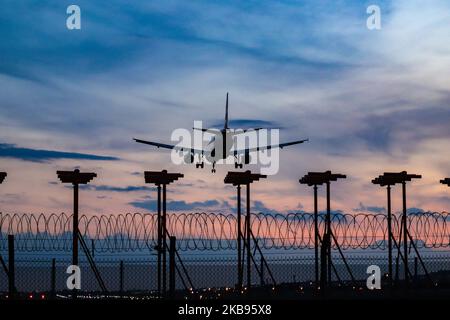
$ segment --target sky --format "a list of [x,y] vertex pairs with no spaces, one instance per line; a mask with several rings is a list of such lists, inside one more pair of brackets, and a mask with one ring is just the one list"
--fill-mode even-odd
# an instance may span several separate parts
[[[361,212],[384,213],[385,192],[371,183],[371,179],[386,171],[407,171],[423,175],[423,179],[413,182],[408,190],[408,207],[426,211],[448,211],[450,204],[449,189],[437,182],[450,174],[450,90],[448,76],[450,68],[450,2],[445,0],[349,1],[238,0],[226,1],[163,0],[56,1],[6,1],[1,5],[0,26],[0,171],[8,171],[8,177],[0,187],[0,211],[11,213],[49,213],[70,212],[72,195],[69,187],[58,182],[55,170],[95,171],[99,176],[80,193],[81,211],[87,215],[154,211],[156,196],[154,188],[144,184],[143,171],[165,169],[184,173],[185,178],[169,187],[168,210],[175,212],[234,212],[236,191],[223,183],[224,175],[234,166],[220,167],[213,176],[209,167],[199,171],[192,165],[177,166],[170,163],[170,153],[133,142],[132,137],[168,143],[175,128],[192,128],[194,120],[202,120],[206,126],[222,125],[226,92],[230,92],[230,118],[238,127],[251,127],[259,123],[280,129],[281,141],[309,138],[309,143],[282,149],[279,173],[252,186],[252,210],[264,212],[310,211],[312,207],[312,190],[299,184],[298,179],[309,171],[333,170],[348,175],[347,179],[332,185],[332,209],[352,213]],[[81,30],[66,29],[67,7],[72,4],[81,7]],[[368,6],[374,4],[381,8],[381,30],[369,30],[366,25]],[[400,190],[395,189],[394,210],[400,210]]]

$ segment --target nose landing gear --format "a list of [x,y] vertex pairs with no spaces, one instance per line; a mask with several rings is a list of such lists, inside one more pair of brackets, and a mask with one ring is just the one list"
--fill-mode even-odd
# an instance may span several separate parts
[[196,163],[196,168],[199,169],[197,168],[202,168],[203,170],[204,166],[204,162],[200,162],[202,163]]

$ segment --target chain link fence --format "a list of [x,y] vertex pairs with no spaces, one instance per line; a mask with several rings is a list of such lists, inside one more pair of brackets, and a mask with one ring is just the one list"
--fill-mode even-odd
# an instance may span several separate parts
[[[157,290],[157,265],[155,256],[139,254],[133,257],[125,255],[108,254],[95,256],[95,263],[97,267],[109,293],[143,294]],[[15,281],[17,291],[22,293],[51,292],[54,277],[54,287],[56,292],[64,292],[67,288],[66,283],[68,275],[65,270],[72,263],[69,255],[54,255],[20,254],[15,260]],[[236,285],[238,276],[237,265],[237,257],[228,253],[222,255],[194,254],[187,253],[181,256],[188,274],[195,288],[219,288],[232,287]],[[315,281],[314,254],[297,254],[278,252],[271,252],[264,255],[271,273],[277,284],[306,283]],[[354,278],[360,281],[365,281],[368,276],[366,272],[369,265],[379,265],[383,274],[388,271],[386,251],[369,253],[345,252],[346,259]],[[428,272],[435,283],[448,281],[448,272],[450,268],[450,251],[426,252],[422,257]],[[82,286],[81,291],[88,292],[100,292],[100,287],[94,273],[86,259],[80,257],[81,280]],[[252,285],[273,285],[272,280],[267,267],[261,268],[261,260],[255,256],[255,261],[251,263]],[[349,282],[351,277],[340,255],[334,252],[332,261],[336,272],[332,272],[332,280]],[[426,272],[415,257],[411,256],[409,260],[409,270],[414,277],[422,277]],[[8,293],[8,278],[6,272],[0,270],[0,293]],[[394,275],[402,279],[404,267],[401,261],[397,265],[394,258]],[[176,277],[176,289],[185,289],[183,281],[177,272]],[[247,283],[246,274],[246,266],[244,266],[244,284]],[[8,264],[7,256],[2,252],[3,259]],[[262,274],[257,270],[263,270]]]

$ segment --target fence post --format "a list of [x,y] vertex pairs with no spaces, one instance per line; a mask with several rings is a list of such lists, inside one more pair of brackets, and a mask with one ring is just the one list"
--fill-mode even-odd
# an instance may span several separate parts
[[242,251],[241,244],[242,246],[241,239],[241,185],[238,185],[237,188],[237,242],[237,251],[238,255],[237,259],[238,263],[237,265],[238,273],[238,285],[237,287],[239,291],[242,290],[243,283],[242,262],[242,254],[241,256]]
[[387,184],[387,216],[388,238],[388,266],[389,280],[389,284],[392,289],[393,286],[393,269],[392,248],[392,237],[393,239],[392,230],[392,218],[391,197],[391,185]]
[[175,293],[175,268],[176,244],[176,237],[172,236],[169,239],[169,286],[170,298],[174,299]]
[[404,271],[405,285],[407,289],[408,287],[408,283],[409,279],[408,274],[408,229],[407,214],[406,193],[406,183],[404,180],[402,183],[402,187],[403,209],[402,221],[403,225],[403,246],[405,265]]
[[119,287],[120,296],[122,297],[123,296],[124,288],[124,264],[122,259],[120,262],[119,270],[120,274],[119,279],[120,282]]
[[260,286],[263,287],[265,285],[264,280],[264,260],[262,256],[261,255],[260,264]]
[[246,233],[247,239],[246,238],[247,245],[247,289],[250,290],[251,284],[251,249],[250,245],[251,237],[251,223],[250,218],[251,220],[250,201],[250,184],[249,182],[246,186],[246,192],[247,190],[246,199],[246,205],[247,209],[246,218],[246,225],[247,235]]
[[317,184],[314,184],[314,257],[315,283],[315,287],[316,291],[318,289],[320,285],[319,266],[319,236],[318,215],[318,193],[317,195],[318,188]]
[[9,254],[8,259],[9,266],[8,271],[9,293],[10,300],[15,298],[15,256],[14,239],[14,235],[8,235],[8,250]]
[[56,297],[56,259],[54,258],[52,259],[51,276],[51,299],[55,299]]
[[161,297],[162,277],[162,231],[161,204],[161,184],[158,184],[157,187],[158,196],[157,207],[157,280],[158,296]]
[[166,218],[166,203],[167,205],[166,196],[166,184],[163,184],[162,191],[162,197],[163,195],[162,202],[162,285],[163,295],[166,296],[167,292],[167,280],[166,282],[167,274],[167,261],[166,257],[167,249],[167,239]]
[[416,282],[418,279],[418,257],[416,257],[418,256],[414,257],[414,275]]

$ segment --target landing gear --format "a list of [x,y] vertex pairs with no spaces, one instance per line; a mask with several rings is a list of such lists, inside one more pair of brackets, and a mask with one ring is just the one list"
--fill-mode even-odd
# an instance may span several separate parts
[[196,163],[196,168],[198,169],[199,168],[203,169],[204,167],[204,162],[200,162],[202,163]]
[[236,154],[234,155],[235,159],[235,164],[234,162],[235,169],[241,168],[240,169],[244,168],[243,167],[243,164],[241,163],[239,163],[240,158],[238,154]]
[[199,168],[203,169],[204,168],[203,155],[203,154],[200,155],[199,153],[199,161],[201,162],[196,163],[196,167],[197,169]]
[[217,163],[213,162],[212,167],[211,173],[212,171],[212,173],[216,173],[215,164]]

